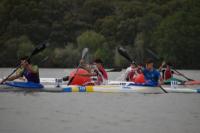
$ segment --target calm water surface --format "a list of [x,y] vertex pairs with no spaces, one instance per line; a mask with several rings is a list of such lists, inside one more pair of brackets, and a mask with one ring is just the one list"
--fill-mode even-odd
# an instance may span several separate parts
[[[200,94],[150,94],[120,93],[43,93],[18,93],[11,92],[7,93],[0,93],[0,133],[200,133]],[[40,69],[40,77],[62,77],[69,74],[70,69]],[[191,78],[200,80],[200,70],[188,70],[186,71],[180,71]],[[0,77],[4,77],[10,73],[12,69],[5,68],[0,70]],[[122,73],[117,72],[113,73],[109,73],[109,77],[113,80],[120,76]]]

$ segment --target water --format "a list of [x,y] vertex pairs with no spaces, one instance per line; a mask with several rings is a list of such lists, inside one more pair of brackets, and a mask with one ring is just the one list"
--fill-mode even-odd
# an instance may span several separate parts
[[[30,93],[26,94],[22,93],[14,93],[0,93],[0,133],[76,133],[123,133],[169,133],[200,133],[200,94],[149,94],[119,93],[43,93]],[[40,69],[40,77],[62,77],[69,74],[70,70],[60,69]],[[194,71],[180,71],[191,78],[200,80],[200,70]],[[2,77],[12,72],[12,69],[0,69],[0,76]],[[110,79],[115,79],[122,73],[109,73]]]

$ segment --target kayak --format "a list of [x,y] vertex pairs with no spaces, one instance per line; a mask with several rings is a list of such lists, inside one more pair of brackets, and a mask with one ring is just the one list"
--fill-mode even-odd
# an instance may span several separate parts
[[20,88],[24,88],[39,89],[44,88],[44,86],[43,85],[39,83],[27,82],[19,82],[13,81],[11,82],[6,82],[5,84],[8,86]]
[[181,80],[177,78],[172,77],[172,78],[169,79],[164,81],[164,84],[169,85],[172,83],[170,82],[176,82],[178,84],[182,84],[186,81]]
[[194,80],[192,81],[185,81],[185,83],[183,84],[188,85],[200,85],[200,80]]
[[[171,79],[164,81],[165,86],[166,85],[170,85],[171,83],[172,82],[179,85],[200,85],[200,80],[186,81],[175,78],[171,78]],[[40,78],[40,82],[43,84],[54,84],[58,81],[62,82],[62,84],[66,84],[66,86],[68,82],[66,82],[62,81],[62,78]],[[123,81],[110,81],[108,82],[115,83],[115,85],[118,85],[122,83],[123,84],[125,84],[125,82],[129,83],[131,82]],[[23,82],[20,80],[16,80],[14,81]],[[132,81],[131,83],[133,83]]]
[[[172,82],[173,82],[179,85],[200,85],[200,80],[187,81],[181,80],[177,78],[171,78],[165,81],[164,82],[165,85],[170,85],[171,83]],[[59,78],[40,78],[41,83],[54,83],[58,80],[63,80]],[[118,83],[116,82],[122,83],[120,82],[124,83],[124,81],[116,81],[118,82],[114,81],[110,81],[108,82],[113,82]],[[66,84],[67,84],[67,82],[63,82]]]
[[[46,85],[38,84],[38,87],[36,84],[38,83],[22,82],[16,82],[10,81],[12,82],[8,82],[0,87],[1,89],[1,91],[12,90],[16,90],[17,89],[25,91],[30,91],[49,92],[108,92],[112,93],[117,92],[132,92],[136,93],[153,94],[157,94],[164,93],[162,89],[160,87],[154,86],[147,86],[130,84],[128,85],[108,85],[90,86],[85,86],[69,85],[71,86],[65,85],[59,85],[61,86],[53,85]],[[177,88],[165,87],[166,86],[162,87],[169,93],[200,93],[200,88],[190,89],[192,88]]]

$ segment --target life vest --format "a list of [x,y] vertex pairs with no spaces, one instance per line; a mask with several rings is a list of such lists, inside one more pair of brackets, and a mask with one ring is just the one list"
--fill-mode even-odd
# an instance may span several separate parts
[[[70,78],[74,77],[74,79],[72,81],[70,85],[83,85],[87,82],[90,82],[91,81],[90,77],[82,76],[77,75],[80,74],[88,74],[89,72],[81,68],[79,68],[78,71],[76,69],[71,72],[69,78],[70,76]],[[75,77],[74,76],[75,72],[76,73]]]
[[135,79],[138,74],[137,69],[138,68],[131,68],[131,69],[127,76],[128,81],[136,82],[135,81]]
[[135,83],[145,83],[145,79],[144,74],[140,73],[141,74],[137,74],[134,80]]

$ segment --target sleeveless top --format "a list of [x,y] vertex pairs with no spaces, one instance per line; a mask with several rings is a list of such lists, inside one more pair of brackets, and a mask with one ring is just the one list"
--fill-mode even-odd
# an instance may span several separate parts
[[[26,78],[28,82],[40,83],[39,75],[39,71],[38,73],[32,73],[27,70],[23,68],[22,67],[20,74],[22,75],[20,76],[25,76],[25,78]],[[38,67],[34,65],[30,66],[36,71],[38,71]]]

